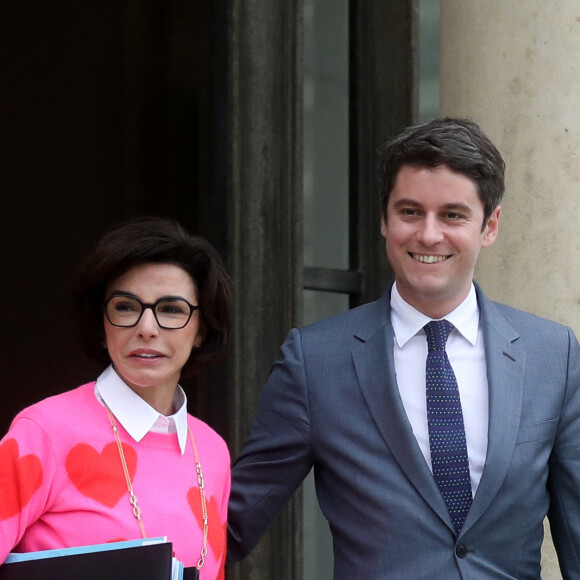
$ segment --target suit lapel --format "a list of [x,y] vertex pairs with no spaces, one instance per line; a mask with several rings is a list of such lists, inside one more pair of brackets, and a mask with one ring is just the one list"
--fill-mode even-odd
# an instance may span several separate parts
[[[379,431],[385,442],[401,468],[416,489],[445,523],[452,529],[451,521],[445,504],[417,443],[402,403],[396,382],[393,353],[393,332],[390,320],[390,292],[386,292],[382,299],[376,303],[381,314],[361,326],[355,337],[356,343],[352,352],[353,360],[362,394]],[[516,345],[519,334],[505,319],[494,304],[488,300],[476,283],[485,347],[489,394],[489,416],[487,457],[481,480],[473,503],[461,533],[468,530],[487,509],[498,492],[506,476],[516,442],[521,418],[526,354]]]
[[377,304],[382,314],[367,325],[363,325],[355,335],[356,344],[352,352],[353,361],[362,394],[375,423],[385,442],[401,468],[416,489],[445,523],[452,529],[450,517],[443,499],[421,452],[405,412],[396,382],[393,351],[393,331],[390,321],[389,291]]
[[487,509],[499,490],[506,476],[516,442],[521,418],[526,354],[516,345],[519,334],[505,319],[494,304],[485,297],[479,287],[477,287],[485,347],[489,394],[489,416],[487,456],[481,480],[473,503],[463,529],[467,530]]

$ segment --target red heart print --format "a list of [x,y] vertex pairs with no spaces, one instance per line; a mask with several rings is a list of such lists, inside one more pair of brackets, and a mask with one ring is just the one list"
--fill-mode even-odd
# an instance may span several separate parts
[[19,513],[29,502],[34,492],[38,490],[42,482],[43,476],[42,466],[39,457],[31,453],[20,458],[18,442],[10,437],[0,447],[0,498],[0,521],[5,520]]
[[[211,497],[207,502],[208,524],[208,543],[212,551],[217,562],[220,562],[223,556],[226,543],[226,522],[221,521],[219,510],[215,497]],[[203,519],[199,487],[193,487],[189,489],[187,498],[191,509],[196,518],[199,527],[203,530]]]
[[[79,444],[72,448],[66,460],[66,468],[70,479],[76,488],[84,495],[93,499],[103,505],[110,508],[114,507],[127,492],[127,485],[117,445],[114,441],[104,447],[101,454],[90,445],[85,443]],[[130,479],[133,481],[137,465],[137,454],[134,448],[126,444],[122,444]]]

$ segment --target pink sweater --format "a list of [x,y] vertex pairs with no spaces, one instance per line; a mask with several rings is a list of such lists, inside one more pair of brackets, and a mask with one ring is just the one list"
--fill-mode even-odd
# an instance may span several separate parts
[[[94,396],[94,383],[89,383],[69,392],[44,400],[22,411],[15,419],[8,433],[0,443],[0,563],[10,551],[24,552],[141,538],[140,531],[128,500],[129,495],[112,429],[106,411]],[[201,504],[192,447],[189,441],[184,456],[180,452],[176,436],[150,432],[137,444],[118,423],[119,431],[133,485],[141,510],[147,537],[167,536],[172,543],[176,557],[189,566],[197,565],[202,545],[202,527]],[[200,575],[202,580],[224,579],[227,504],[230,490],[230,458],[225,442],[205,423],[189,415],[188,422],[195,440],[204,474],[209,522],[208,554]]]

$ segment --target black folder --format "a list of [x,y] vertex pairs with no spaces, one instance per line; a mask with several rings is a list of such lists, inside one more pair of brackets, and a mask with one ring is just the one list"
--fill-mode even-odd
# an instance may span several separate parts
[[172,560],[172,543],[159,543],[140,546],[115,549],[86,553],[78,553],[55,557],[28,560],[3,564],[0,568],[0,580],[171,580]]

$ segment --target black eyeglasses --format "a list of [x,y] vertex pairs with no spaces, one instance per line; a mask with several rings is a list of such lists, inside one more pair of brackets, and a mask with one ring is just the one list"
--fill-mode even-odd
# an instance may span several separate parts
[[108,320],[113,326],[122,327],[132,327],[137,325],[146,309],[151,309],[160,328],[167,329],[181,329],[187,325],[194,311],[200,309],[199,305],[193,305],[184,299],[176,297],[167,297],[161,298],[152,304],[145,304],[135,297],[128,295],[112,295],[105,303],[105,313]]

